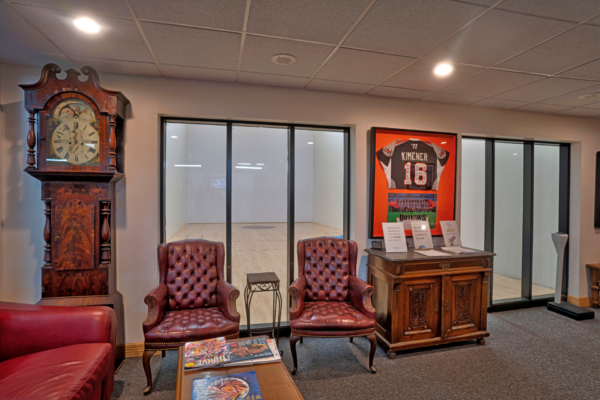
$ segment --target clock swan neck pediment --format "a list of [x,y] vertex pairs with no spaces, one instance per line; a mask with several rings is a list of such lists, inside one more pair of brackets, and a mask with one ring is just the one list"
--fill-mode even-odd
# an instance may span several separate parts
[[[48,64],[43,67],[41,76],[38,82],[31,84],[23,84],[19,85],[25,92],[25,108],[29,111],[42,110],[51,98],[59,94],[66,93],[76,93],[83,94],[91,99],[96,105],[100,112],[125,118],[125,109],[129,101],[121,92],[103,88],[100,84],[96,70],[89,66],[85,66],[81,69],[81,73],[71,68],[65,71],[67,75],[65,79],[60,79],[56,76],[62,71],[58,65],[54,64]],[[86,81],[79,80],[82,74],[88,77]]]

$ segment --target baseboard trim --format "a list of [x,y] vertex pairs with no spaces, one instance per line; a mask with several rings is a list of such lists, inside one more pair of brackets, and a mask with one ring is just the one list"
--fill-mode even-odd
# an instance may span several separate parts
[[[142,357],[144,350],[144,342],[139,343],[127,343],[123,345],[118,345],[116,351],[116,359],[123,358],[127,358]],[[158,351],[157,354],[161,354]]]
[[585,296],[583,297],[576,297],[571,295],[567,295],[567,302],[576,306],[583,307],[590,307],[591,305],[591,301],[590,297]]

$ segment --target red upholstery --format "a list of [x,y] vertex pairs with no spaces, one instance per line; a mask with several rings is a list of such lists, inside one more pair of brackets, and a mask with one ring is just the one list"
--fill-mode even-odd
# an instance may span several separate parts
[[113,390],[116,331],[116,319],[114,311],[107,307],[69,307],[35,306],[0,302],[0,399],[110,399]]
[[299,278],[288,288],[293,301],[290,310],[290,326],[293,334],[304,336],[324,336],[323,331],[331,331],[328,336],[357,336],[373,333],[375,325],[375,311],[369,302],[374,288],[356,277],[357,244],[353,241],[328,237],[322,237],[299,241],[297,248],[299,265],[304,265],[299,270]]
[[143,361],[148,383],[144,393],[149,393],[152,386],[152,379],[149,360],[154,351],[159,350],[175,349],[186,342],[218,337],[237,338],[239,334],[239,326],[240,316],[236,309],[236,300],[239,296],[239,291],[225,280],[224,269],[224,243],[195,239],[161,244],[158,248],[159,285],[146,296],[144,301],[148,306],[148,316],[143,325],[145,340],[145,350]]

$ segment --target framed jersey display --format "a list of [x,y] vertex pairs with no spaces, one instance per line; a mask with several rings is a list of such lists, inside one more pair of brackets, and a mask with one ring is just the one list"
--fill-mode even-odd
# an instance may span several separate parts
[[[417,220],[427,221],[432,234],[436,236],[443,235],[439,221],[454,220],[455,212],[456,156],[456,134],[392,129],[374,127],[371,131],[371,165],[369,238],[381,238],[383,234],[382,222],[399,222]],[[407,237],[412,235],[409,222],[405,223]]]

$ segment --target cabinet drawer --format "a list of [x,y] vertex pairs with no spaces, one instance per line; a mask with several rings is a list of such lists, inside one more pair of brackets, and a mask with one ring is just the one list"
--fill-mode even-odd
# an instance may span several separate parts
[[489,266],[489,260],[484,258],[471,258],[469,259],[459,259],[450,261],[448,260],[420,262],[414,263],[407,263],[403,265],[403,273],[407,274],[428,271],[453,270],[464,269],[484,268]]

